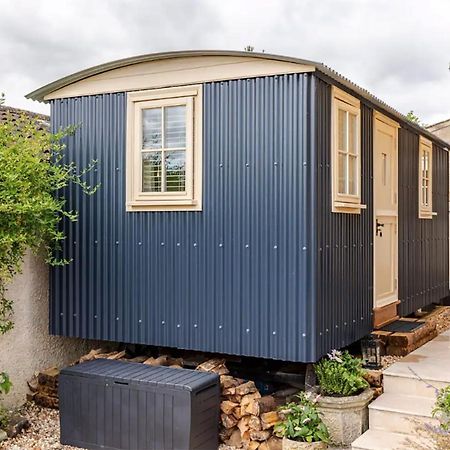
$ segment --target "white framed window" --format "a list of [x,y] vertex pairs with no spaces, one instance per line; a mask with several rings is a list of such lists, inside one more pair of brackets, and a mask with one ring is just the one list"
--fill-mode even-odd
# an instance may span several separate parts
[[366,206],[361,204],[361,158],[360,101],[343,91],[333,86],[332,91],[332,197],[332,212],[358,213]]
[[418,186],[419,198],[419,218],[424,219],[432,219],[433,215],[432,206],[432,142],[422,137],[420,137],[419,142],[419,182]]
[[202,144],[201,140],[202,106],[202,93],[201,86],[189,86],[154,90],[131,92],[127,95],[127,211],[201,210],[202,178]]

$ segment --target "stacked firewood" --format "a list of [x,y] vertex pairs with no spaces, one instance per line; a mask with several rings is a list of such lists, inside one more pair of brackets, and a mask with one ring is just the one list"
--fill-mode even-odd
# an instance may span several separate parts
[[32,379],[27,383],[32,393],[28,398],[31,399],[37,404],[44,407],[53,408],[58,408],[59,403],[58,398],[58,383],[59,369],[56,367],[51,367],[35,374]]
[[221,407],[220,440],[227,445],[248,450],[281,450],[281,440],[273,435],[273,427],[280,419],[277,412],[277,408],[280,404],[281,400],[270,395],[262,396],[253,381],[247,381],[230,375],[223,359],[212,359],[198,366],[197,369],[216,373],[220,375],[221,395]]

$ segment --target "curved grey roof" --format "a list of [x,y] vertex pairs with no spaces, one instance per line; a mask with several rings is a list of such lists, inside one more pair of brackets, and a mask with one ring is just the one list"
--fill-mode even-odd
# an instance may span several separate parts
[[26,95],[27,98],[39,101],[43,101],[46,96],[55,91],[69,85],[98,74],[112,70],[140,63],[168,59],[185,57],[218,56],[241,56],[287,62],[298,64],[313,66],[316,71],[320,72],[363,97],[375,106],[379,110],[386,112],[394,118],[408,124],[411,128],[433,140],[438,142],[446,148],[449,144],[439,138],[421,126],[412,123],[402,114],[372,94],[367,90],[362,88],[332,69],[322,63],[293,57],[263,53],[239,51],[211,50],[190,50],[188,51],[178,51],[155,53],[135,56],[105,63],[80,71],[62,78],[46,85]]

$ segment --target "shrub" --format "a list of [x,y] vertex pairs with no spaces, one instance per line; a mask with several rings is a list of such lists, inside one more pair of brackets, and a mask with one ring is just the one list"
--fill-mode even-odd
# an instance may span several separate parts
[[[3,372],[1,373],[0,374],[0,394],[8,394],[12,385],[8,375],[4,372]],[[9,413],[5,408],[0,405],[0,429],[4,428],[7,424],[9,419]]]
[[297,396],[300,402],[291,402],[279,408],[279,412],[283,420],[275,426],[274,431],[277,436],[304,442],[329,442],[329,436],[328,431],[312,401],[308,399],[305,393],[302,393]]
[[434,408],[432,412],[433,417],[437,418],[439,420],[442,430],[449,432],[450,430],[450,386],[440,389],[438,393]]
[[77,221],[77,213],[66,209],[65,200],[61,195],[61,190],[72,183],[77,184],[87,195],[95,192],[97,186],[92,187],[83,180],[84,175],[92,169],[94,162],[80,172],[74,164],[66,161],[64,153],[65,147],[61,141],[70,133],[76,132],[74,128],[68,129],[52,135],[41,126],[43,125],[23,116],[19,118],[11,118],[0,124],[0,335],[12,328],[12,303],[6,296],[6,285],[20,269],[24,255],[27,248],[37,252],[43,250],[46,254],[48,263],[55,265],[68,263],[67,260],[55,258],[55,252],[65,237],[60,226],[62,220]]
[[363,375],[362,362],[359,358],[355,358],[346,351],[342,352],[333,350],[333,352],[316,364],[315,369],[319,384],[321,393],[325,395],[346,396],[356,395],[369,386]]

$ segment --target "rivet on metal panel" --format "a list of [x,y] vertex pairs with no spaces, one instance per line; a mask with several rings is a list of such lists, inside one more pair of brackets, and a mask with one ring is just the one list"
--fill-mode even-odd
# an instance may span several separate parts
[[303,338],[306,337],[306,333],[302,333],[302,336]]
[[142,323],[142,319],[139,319],[138,322],[140,325]]
[[335,325],[335,328],[339,328],[339,326],[337,325]]
[[363,316],[362,318],[361,316],[361,320],[364,320]]
[[344,322],[344,326],[347,326],[347,322]]
[[94,244],[97,244],[99,242],[96,240],[95,239]]
[[221,243],[219,243],[219,247],[223,247],[223,244]]
[[119,167],[116,167],[116,171],[119,171]]
[[73,317],[77,317],[77,314],[75,313],[74,312]]
[[220,163],[219,166],[221,168],[223,168],[223,163]]
[[303,251],[307,250],[307,248],[308,247],[304,246],[302,248]]
[[329,331],[329,329],[326,329],[327,334]]
[[279,247],[276,245],[274,245],[273,248],[276,249]]
[[165,325],[165,321],[164,320],[160,323],[163,325]]
[[322,332],[320,332],[319,335],[322,336]]
[[99,317],[96,315],[94,315],[94,319],[97,319]]
[[142,241],[141,243],[139,240],[138,245],[142,245]]
[[307,166],[307,162],[305,160],[303,163],[303,166]]
[[272,335],[276,335],[276,331],[274,331],[273,330]]
[[166,244],[163,242],[161,242],[160,245],[163,246]]
[[197,328],[198,326],[198,324],[194,324],[194,328]]
[[116,321],[119,321],[119,317],[116,317]]
[[247,169],[250,165],[249,163],[246,163],[246,164]]
[[248,327],[245,331],[246,331],[247,334],[248,332],[249,334],[250,330]]
[[73,241],[73,245],[76,245],[76,241]]
[[62,313],[60,313],[61,318],[63,316],[65,315]]
[[278,166],[278,162],[274,162],[274,166]]
[[245,244],[245,248],[249,248],[249,244]]
[[119,243],[119,241],[116,241],[115,244],[118,245]]
[[197,243],[195,241],[193,244],[194,247],[197,247]]
[[177,328],[180,328],[181,326],[181,324],[177,324]]
[[178,241],[176,244],[177,247],[180,247],[181,245],[180,241],[179,243]]
[[218,328],[221,329],[224,327],[221,325],[219,325]]

